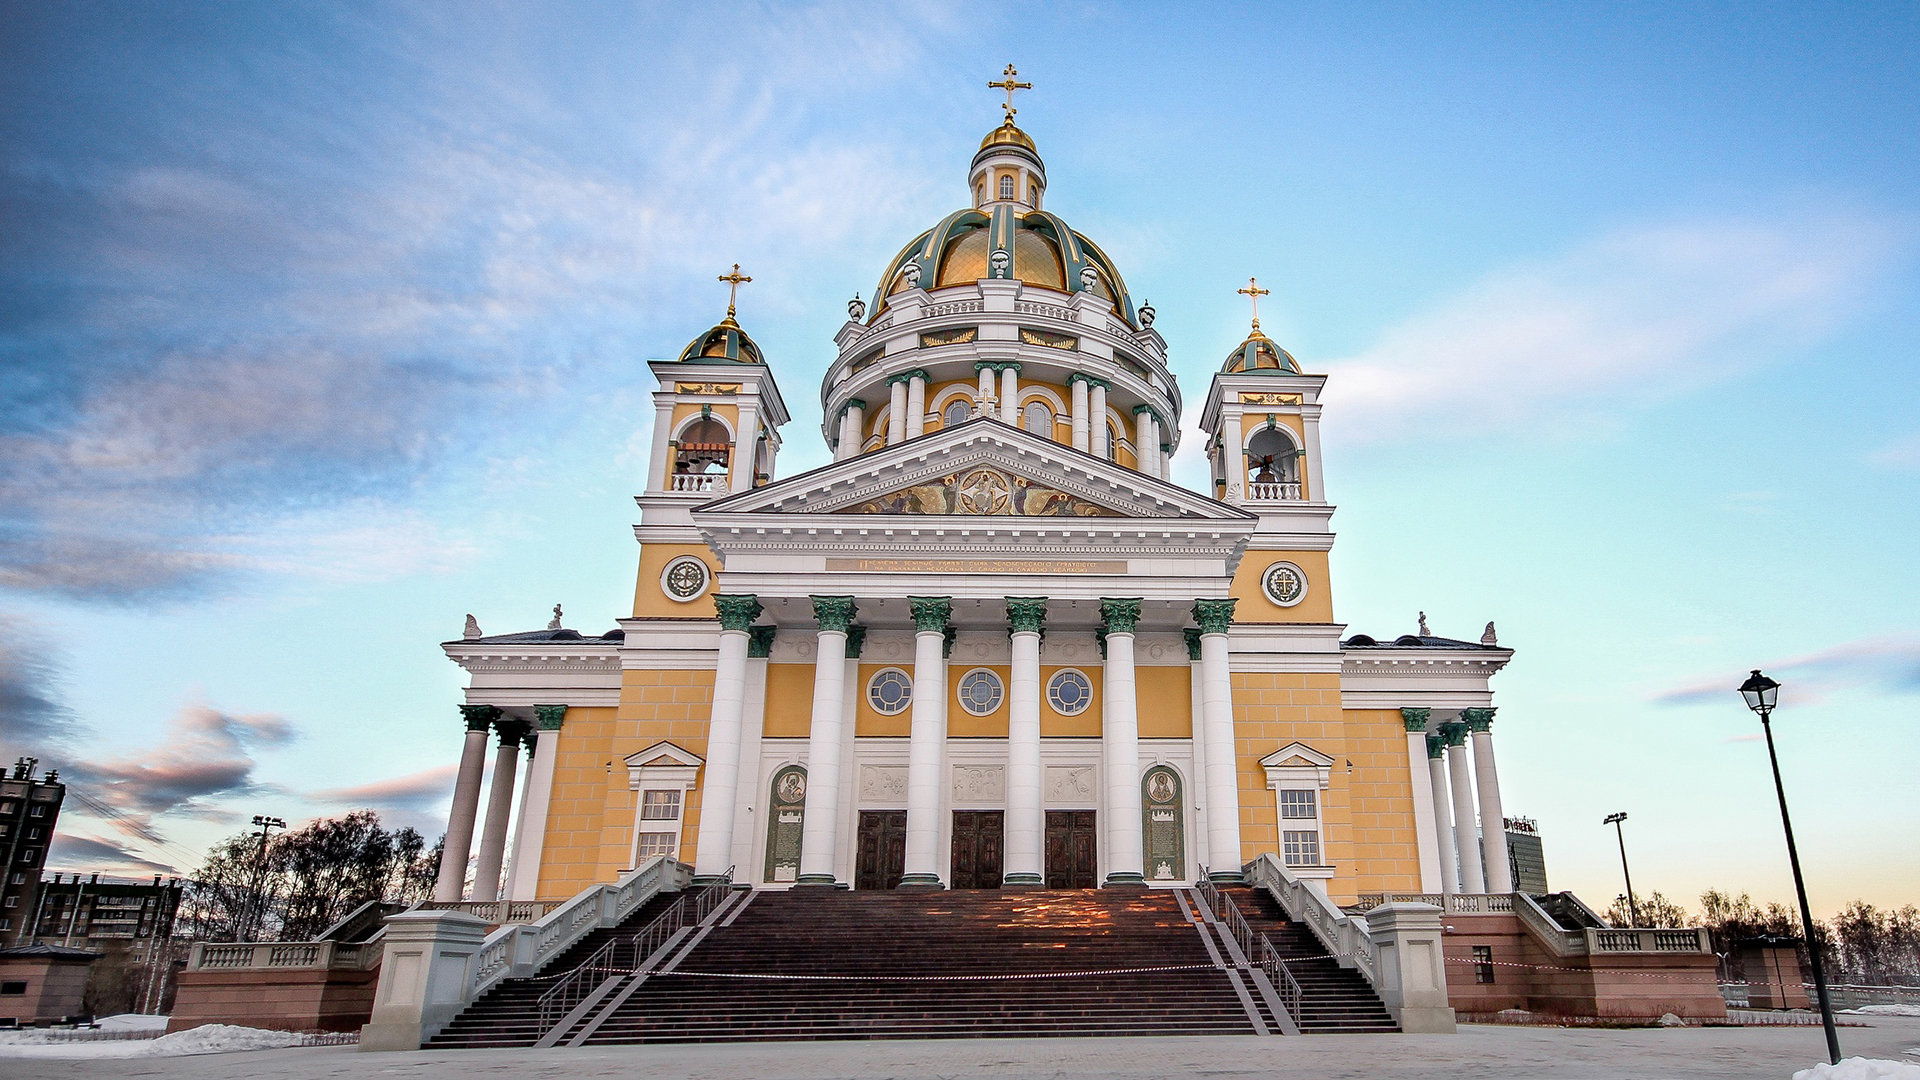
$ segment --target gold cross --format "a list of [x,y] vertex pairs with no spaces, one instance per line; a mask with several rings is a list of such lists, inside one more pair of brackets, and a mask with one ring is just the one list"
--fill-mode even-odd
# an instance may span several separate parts
[[1236,290],[1238,294],[1248,295],[1252,301],[1253,309],[1252,327],[1254,331],[1258,331],[1260,326],[1258,315],[1258,297],[1262,295],[1270,295],[1271,290],[1259,288],[1255,278],[1250,277],[1248,287]]
[[719,281],[730,284],[729,305],[726,318],[731,321],[735,316],[735,305],[737,297],[737,289],[740,284],[748,283],[754,280],[749,276],[744,276],[739,273],[740,268],[739,264],[733,264],[732,273],[718,276]]
[[1003,73],[1005,77],[1002,81],[994,81],[987,84],[991,88],[1002,89],[1006,92],[1007,100],[1003,107],[1006,113],[1006,124],[1013,124],[1013,117],[1017,110],[1013,104],[1013,95],[1015,90],[1032,89],[1031,82],[1016,82],[1017,69],[1010,63]]

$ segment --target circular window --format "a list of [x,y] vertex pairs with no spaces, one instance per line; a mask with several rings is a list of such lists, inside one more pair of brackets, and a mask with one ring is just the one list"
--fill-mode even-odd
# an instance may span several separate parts
[[900,668],[888,668],[874,674],[868,685],[867,694],[870,706],[878,713],[889,716],[901,713],[910,705],[912,698],[912,684],[910,676]]
[[1262,578],[1263,591],[1272,602],[1283,607],[1290,607],[1299,603],[1307,593],[1308,581],[1304,572],[1296,565],[1289,562],[1280,562],[1271,565],[1265,572]]
[[985,716],[995,711],[1003,700],[1004,688],[1001,680],[996,673],[988,669],[973,669],[962,677],[958,685],[958,695],[961,706],[969,713],[976,716]]
[[668,597],[679,602],[692,601],[706,591],[711,577],[710,569],[703,560],[692,556],[681,556],[670,561],[664,569],[661,580],[662,588]]
[[1055,711],[1062,715],[1076,715],[1086,710],[1091,705],[1092,695],[1090,681],[1084,673],[1076,669],[1062,669],[1055,674],[1049,682],[1047,690],[1048,699]]

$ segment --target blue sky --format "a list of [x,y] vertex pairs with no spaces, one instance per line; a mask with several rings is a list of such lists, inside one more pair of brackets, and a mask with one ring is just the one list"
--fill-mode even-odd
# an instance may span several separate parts
[[1758,728],[1730,689],[1759,664],[1788,684],[1777,728],[1815,908],[1917,902],[1920,753],[1904,722],[1920,696],[1919,419],[1914,413],[1920,15],[1911,6],[1599,5],[1432,7],[783,6],[111,5],[6,3],[0,20],[0,751],[58,761],[119,816],[70,816],[54,869],[180,868],[255,812],[297,819],[366,803],[437,834],[458,739],[458,672],[436,649],[472,611],[490,633],[538,627],[560,601],[572,627],[605,630],[631,598],[633,504],[650,434],[646,358],[672,355],[722,311],[715,275],[737,260],[754,278],[740,305],[794,408],[782,470],[823,463],[815,392],[848,296],[867,291],[898,246],[962,201],[970,151],[1000,113],[986,83],[1010,60],[1036,85],[1019,107],[1050,168],[1049,206],[1103,245],[1158,316],[1191,406],[1176,478],[1201,478],[1192,426],[1207,375],[1245,331],[1245,277],[1271,288],[1263,326],[1329,384],[1326,480],[1337,504],[1335,612],[1355,632],[1401,634],[1424,609],[1437,632],[1472,638],[1489,618],[1518,656],[1497,682],[1503,786],[1510,810],[1541,821],[1553,882],[1601,903],[1620,890],[1607,812],[1627,810],[1637,886],[1690,900],[1707,886],[1791,896]]

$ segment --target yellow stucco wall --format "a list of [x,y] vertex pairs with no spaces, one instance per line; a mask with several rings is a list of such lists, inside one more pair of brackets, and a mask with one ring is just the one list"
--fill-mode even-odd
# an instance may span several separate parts
[[810,733],[814,679],[814,666],[810,664],[768,664],[763,736],[769,738],[805,738]]
[[[1009,731],[1009,711],[1007,699],[1011,676],[1009,665],[950,664],[948,675],[948,735],[954,738],[1007,738]],[[959,684],[964,674],[982,668],[996,673],[1003,688],[999,707],[984,716],[975,716],[962,707],[959,700]]]
[[[1283,551],[1249,550],[1244,555],[1235,576],[1230,593],[1238,602],[1233,616],[1236,623],[1330,623],[1334,621],[1329,572],[1328,553],[1319,551]],[[1266,596],[1261,584],[1262,577],[1271,565],[1280,562],[1292,562],[1304,572],[1308,579],[1307,595],[1292,607],[1283,607],[1274,603]]]
[[1136,667],[1138,728],[1140,738],[1188,738],[1193,734],[1192,719],[1191,675],[1188,667]]
[[1279,852],[1279,825],[1275,793],[1269,789],[1261,758],[1296,740],[1334,759],[1329,787],[1321,792],[1323,857],[1339,869],[1328,890],[1335,901],[1350,902],[1362,891],[1418,891],[1418,857],[1403,728],[1397,712],[1343,713],[1337,674],[1236,672],[1232,674],[1243,862],[1263,852]]
[[[1103,671],[1099,662],[1086,665],[1043,665],[1041,671],[1041,733],[1043,738],[1070,737],[1097,737],[1101,736],[1100,707],[1103,691]],[[1092,689],[1092,704],[1078,715],[1066,716],[1056,711],[1046,695],[1046,688],[1056,673],[1066,667],[1073,667],[1087,677]]]
[[668,562],[682,555],[692,555],[702,559],[716,578],[721,568],[721,561],[708,547],[698,544],[642,544],[634,596],[633,616],[641,617],[716,619],[717,615],[712,598],[713,589],[690,601],[682,602],[671,599],[661,587],[661,578]]

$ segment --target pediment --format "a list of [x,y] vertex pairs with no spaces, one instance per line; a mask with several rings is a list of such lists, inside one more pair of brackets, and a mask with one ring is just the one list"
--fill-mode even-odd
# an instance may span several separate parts
[[989,517],[1205,520],[1255,520],[1253,515],[1159,479],[988,418],[977,419],[705,505],[694,512],[696,518],[710,514],[895,515],[973,518]]
[[1263,766],[1273,768],[1327,768],[1333,765],[1334,759],[1300,742],[1293,742],[1262,758],[1260,762]]
[[702,758],[670,742],[662,741],[626,757],[623,762],[629,769],[653,767],[697,767],[703,763]]

